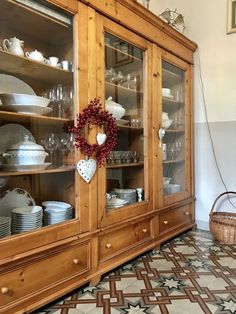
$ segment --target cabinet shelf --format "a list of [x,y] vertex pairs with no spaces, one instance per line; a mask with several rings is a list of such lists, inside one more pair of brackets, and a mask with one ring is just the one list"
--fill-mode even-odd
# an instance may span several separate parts
[[139,91],[132,89],[122,86],[118,85],[117,84],[106,81],[105,80],[106,88],[106,92],[109,92],[107,93],[114,91],[114,89],[120,90],[119,91],[119,92],[124,94],[125,95],[130,94],[134,95],[138,94],[142,94],[144,92],[140,91]]
[[132,163],[125,163],[121,164],[107,165],[106,168],[108,169],[119,168],[134,167],[139,167],[144,165],[144,162],[140,161],[142,162]]
[[15,122],[16,120],[20,123],[23,123],[33,121],[37,121],[37,120],[45,124],[57,123],[60,122],[64,123],[70,121],[69,119],[63,118],[53,117],[49,116],[35,115],[26,114],[13,112],[3,111],[0,110],[0,116],[2,120],[5,120],[11,122]]
[[131,59],[141,62],[143,61],[142,59],[132,55],[128,53],[126,53],[117,48],[114,47],[108,44],[105,44],[105,47],[112,50],[116,53],[119,53],[123,55],[124,56],[126,56]]
[[127,125],[123,125],[118,123],[117,126],[120,130],[121,131],[132,131],[132,132],[134,131],[139,132],[143,132],[143,127],[135,127]]
[[35,61],[31,60],[28,58],[15,55],[4,51],[0,51],[0,69],[6,73],[14,75],[20,75],[33,80],[37,77],[37,80],[52,84],[59,83],[64,83],[68,84],[73,82],[73,73],[68,71]]
[[163,164],[167,164],[180,163],[184,162],[184,160],[182,159],[178,159],[176,160],[167,160],[163,161]]
[[0,176],[16,176],[32,174],[40,174],[55,173],[70,172],[75,170],[75,167],[71,165],[68,166],[55,168],[50,168],[39,171],[17,171],[0,171]]
[[181,104],[182,106],[183,102],[184,101],[176,101],[178,100],[168,98],[163,96],[162,99],[164,106],[165,104],[172,105],[174,106],[175,105],[179,105]]
[[166,129],[165,132],[168,133],[173,133],[171,134],[176,133],[183,133],[186,131],[183,129]]
[[169,70],[163,68],[162,70],[163,72],[163,87],[170,87],[176,85],[180,83],[182,79],[182,77],[176,73],[173,72]]

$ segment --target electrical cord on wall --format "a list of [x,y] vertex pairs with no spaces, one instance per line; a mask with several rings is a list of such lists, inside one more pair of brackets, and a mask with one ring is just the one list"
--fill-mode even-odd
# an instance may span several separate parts
[[[197,48],[196,53],[198,66],[199,72],[199,76],[201,88],[201,92],[203,101],[204,112],[206,120],[207,128],[210,140],[211,146],[215,164],[217,169],[218,174],[222,183],[224,187],[226,192],[230,192],[229,191],[223,178],[216,155],[214,144],[212,136],[208,118],[208,115],[206,103],[205,94],[203,81],[201,67],[201,62],[199,48]],[[232,206],[236,209],[236,207],[231,201],[229,198],[229,194],[228,196],[228,200]]]

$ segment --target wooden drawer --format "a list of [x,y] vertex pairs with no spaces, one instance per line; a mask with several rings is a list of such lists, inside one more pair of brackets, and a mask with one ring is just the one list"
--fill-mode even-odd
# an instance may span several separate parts
[[99,259],[101,260],[106,259],[121,252],[133,247],[133,246],[137,245],[142,241],[147,241],[150,237],[151,234],[150,229],[150,219],[136,224],[133,224],[129,226],[104,235],[99,238]]
[[13,302],[15,302],[21,298],[27,298],[27,295],[39,292],[40,290],[57,284],[57,282],[62,281],[67,278],[72,277],[89,270],[89,256],[90,248],[89,243],[79,244],[70,246],[70,248],[45,257],[32,263],[18,268],[10,272],[0,274],[0,289],[1,287],[0,296],[0,313],[1,311],[1,307]]
[[169,229],[171,229],[179,226],[179,225],[191,223],[192,219],[191,214],[191,207],[189,206],[183,206],[183,207],[172,209],[160,214],[159,222],[160,226],[160,233],[163,233],[169,231]]

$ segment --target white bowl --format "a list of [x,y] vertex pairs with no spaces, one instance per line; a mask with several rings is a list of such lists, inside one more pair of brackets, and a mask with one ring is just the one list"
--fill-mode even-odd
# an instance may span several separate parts
[[125,108],[124,108],[119,104],[113,101],[112,102],[112,97],[108,97],[108,98],[105,103],[106,109],[106,110],[110,112],[116,120],[120,120],[125,114]]
[[165,188],[166,193],[168,194],[172,194],[177,193],[181,191],[181,185],[177,184],[167,184]]
[[162,126],[167,129],[168,128],[170,127],[173,121],[174,120],[168,119],[162,119]]
[[12,105],[16,106],[17,105],[27,105],[34,106],[47,107],[50,102],[50,99],[49,99],[42,97],[31,95],[26,94],[6,93],[1,93],[0,96],[1,100],[3,104],[8,106]]

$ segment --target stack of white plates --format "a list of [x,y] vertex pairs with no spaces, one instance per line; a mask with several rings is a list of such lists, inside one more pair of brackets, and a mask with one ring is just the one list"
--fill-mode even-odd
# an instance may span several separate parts
[[12,219],[12,234],[16,234],[24,232],[42,227],[42,216],[43,212],[41,206],[28,206],[24,207],[21,207],[12,209],[11,213]]
[[9,217],[0,216],[0,238],[3,238],[11,234],[11,218]]
[[73,208],[70,204],[62,202],[56,201],[46,201],[41,204],[44,206],[44,224],[45,226],[54,224],[69,220],[73,218]]
[[114,190],[118,197],[128,202],[129,203],[135,203],[137,200],[137,194],[135,189],[114,189]]

